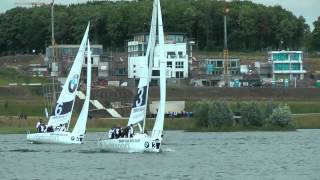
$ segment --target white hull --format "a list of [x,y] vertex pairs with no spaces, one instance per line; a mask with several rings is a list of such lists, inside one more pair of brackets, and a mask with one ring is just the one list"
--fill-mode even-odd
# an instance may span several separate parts
[[98,147],[101,151],[112,152],[132,153],[151,152],[160,152],[161,148],[161,144],[160,140],[156,139],[145,134],[137,134],[133,136],[135,137],[129,138],[121,138],[115,139],[99,140],[98,143]]
[[82,140],[84,139],[84,135],[75,135],[69,132],[52,132],[48,133],[39,133],[27,134],[27,140],[32,143],[43,144],[82,144]]

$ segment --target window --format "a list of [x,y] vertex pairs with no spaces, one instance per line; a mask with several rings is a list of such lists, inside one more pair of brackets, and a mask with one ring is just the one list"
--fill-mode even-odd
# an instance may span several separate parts
[[160,70],[153,70],[152,72],[152,76],[160,76]]
[[223,61],[217,61],[217,67],[223,67]]
[[176,74],[176,78],[184,78],[183,75],[183,71],[177,71]]
[[237,67],[237,62],[236,61],[232,61],[229,63],[229,67]]
[[167,63],[167,67],[170,68],[172,68],[172,61],[168,61]]
[[178,54],[179,58],[183,58],[183,52],[179,51]]
[[176,68],[183,68],[184,66],[184,65],[183,61],[179,61],[175,63]]
[[280,64],[275,64],[274,69],[277,70],[289,70],[289,64],[287,63],[278,63]]
[[231,73],[233,75],[238,75],[239,73],[240,72],[236,70],[232,70]]
[[[85,64],[89,63],[88,62],[88,60],[86,56],[85,58]],[[93,57],[91,57],[91,64],[93,64]]]
[[291,69],[294,70],[300,70],[300,64],[296,63],[292,64],[291,65]]
[[167,57],[168,59],[172,59],[176,58],[176,56],[175,52],[167,52]]
[[289,57],[287,53],[276,53],[274,54],[273,55],[273,60],[276,61],[285,61],[289,59],[288,57]]
[[300,59],[300,54],[296,53],[292,53],[294,54],[290,54],[290,60],[293,61],[299,61]]

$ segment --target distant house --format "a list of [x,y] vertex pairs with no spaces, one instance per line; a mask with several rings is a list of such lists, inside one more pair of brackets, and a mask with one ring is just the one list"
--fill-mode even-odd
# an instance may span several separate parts
[[[203,58],[199,58],[198,63],[194,63],[192,69],[193,81],[195,84],[197,80],[198,81],[198,85],[194,84],[195,86],[215,86],[219,85],[219,82],[224,80],[224,60],[223,58],[215,57],[201,57]],[[240,72],[240,59],[238,58],[230,57],[228,60],[228,72],[231,81],[236,80],[238,80],[242,78],[242,76]],[[199,84],[200,81],[200,85]]]
[[[165,44],[164,49],[166,56],[167,65],[166,74],[167,78],[171,78],[180,79],[188,78],[189,74],[189,62],[188,41],[183,33],[168,33],[165,37]],[[128,41],[128,78],[139,78],[143,70],[146,66],[144,58],[148,44],[148,39],[149,35],[145,34],[135,34],[133,40]],[[159,64],[160,64],[158,52],[158,46],[156,43],[155,52],[155,56],[153,64],[152,73],[152,78],[156,79],[152,81],[158,81],[156,80],[160,75],[160,68]]]
[[[77,54],[79,47],[79,45],[70,45],[63,44],[55,46],[55,59],[57,66],[52,65],[53,59],[52,46],[50,46],[46,48],[46,52],[45,63],[49,65],[47,66],[52,70],[56,69],[56,72],[57,70],[59,76],[63,76],[67,74]],[[91,45],[92,56],[90,61],[89,61],[85,58],[82,69],[85,78],[86,74],[86,67],[88,62],[91,62],[92,66],[92,77],[93,81],[97,81],[100,78],[105,78],[109,76],[110,61],[111,61],[109,57],[104,54],[103,53],[103,46],[101,45]]]
[[295,79],[300,80],[304,79],[304,75],[306,72],[303,68],[303,52],[301,51],[272,51],[268,53],[268,60],[272,65],[272,78],[275,80],[284,79],[293,80]]

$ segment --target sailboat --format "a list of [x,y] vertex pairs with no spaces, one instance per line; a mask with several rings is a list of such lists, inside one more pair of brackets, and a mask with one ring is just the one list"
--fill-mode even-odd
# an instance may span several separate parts
[[[82,108],[74,128],[72,132],[68,131],[70,123],[75,100],[81,72],[83,61],[85,57],[85,51],[87,46],[87,58],[90,59],[86,62],[91,62],[91,50],[90,45],[88,37],[90,22],[87,27],[77,54],[74,62],[68,75],[67,79],[64,84],[61,93],[49,119],[47,127],[51,127],[50,129],[55,130],[51,132],[33,133],[27,133],[27,140],[33,143],[44,143],[67,144],[81,144],[84,138],[85,134],[87,120],[89,107],[91,84],[91,63],[87,63],[87,70],[86,93],[86,97]],[[67,124],[67,128],[64,130],[61,128]]]
[[[161,152],[161,144],[163,132],[164,118],[166,95],[166,62],[164,54],[164,37],[162,19],[160,1],[158,0],[154,0],[153,5],[152,17],[147,49],[145,57],[145,67],[143,72],[141,73],[138,86],[137,91],[133,104],[127,126],[137,126],[140,130],[140,132],[136,133],[131,137],[129,136],[125,137],[102,140],[98,140],[98,148],[103,151],[116,152]],[[158,41],[159,43],[157,48],[160,60],[160,101],[156,118],[154,126],[151,135],[148,135],[145,131],[147,103],[149,84],[151,77],[152,72],[153,62],[155,55],[156,34],[158,31]]]

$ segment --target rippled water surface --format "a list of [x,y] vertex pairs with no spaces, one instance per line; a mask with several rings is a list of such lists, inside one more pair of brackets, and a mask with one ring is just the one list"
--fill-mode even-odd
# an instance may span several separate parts
[[242,132],[220,133],[190,133],[179,131],[168,131],[165,135],[165,145],[163,145],[164,152],[156,154],[150,153],[134,153],[130,154],[120,153],[102,153],[97,150],[97,139],[105,135],[102,133],[89,133],[84,145],[42,145],[30,144],[26,142],[26,135],[0,135],[0,179],[117,179],[138,179],[201,179],[210,180],[214,179],[261,180],[279,180],[320,180],[320,130],[299,130],[295,132]]

